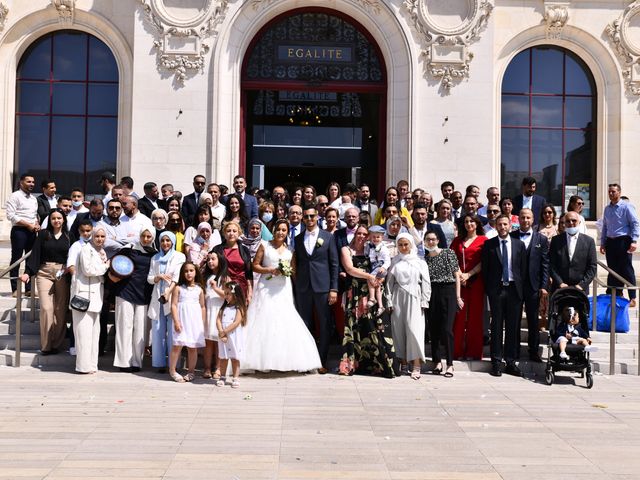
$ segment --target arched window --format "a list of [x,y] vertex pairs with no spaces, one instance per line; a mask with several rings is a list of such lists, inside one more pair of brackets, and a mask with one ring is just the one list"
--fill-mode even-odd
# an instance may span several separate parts
[[596,148],[596,90],[593,77],[586,65],[572,52],[558,47],[538,46],[526,50],[518,54],[509,65],[504,77],[502,87],[502,132],[501,179],[503,195],[513,196],[519,194],[522,177],[531,176],[537,179],[537,192],[557,207],[565,209],[571,195],[580,194],[585,200],[584,216],[588,219],[595,218],[595,212]]
[[56,181],[59,192],[68,193],[74,186],[81,186],[87,194],[101,193],[98,183],[101,173],[106,170],[115,172],[117,155],[118,69],[113,53],[102,41],[93,36],[79,31],[64,30],[45,35],[33,43],[21,58],[17,70],[15,150],[16,173],[29,173],[35,177],[37,183],[47,177]]

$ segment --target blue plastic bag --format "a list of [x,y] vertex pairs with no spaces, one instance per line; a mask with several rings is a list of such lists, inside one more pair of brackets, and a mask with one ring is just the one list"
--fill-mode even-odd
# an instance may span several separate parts
[[[602,332],[610,332],[611,328],[611,295],[607,294],[601,294],[597,296],[597,307],[596,330]],[[623,297],[618,296],[616,299],[616,333],[628,333],[630,328],[630,322],[628,310],[630,301]],[[592,327],[593,298],[589,296],[589,300],[591,307],[589,317],[589,326]]]

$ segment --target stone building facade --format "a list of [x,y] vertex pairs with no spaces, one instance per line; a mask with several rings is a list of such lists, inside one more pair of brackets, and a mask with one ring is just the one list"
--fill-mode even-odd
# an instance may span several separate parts
[[461,188],[468,184],[501,186],[506,193],[516,193],[520,177],[531,174],[539,181],[539,189],[559,207],[576,191],[588,198],[588,217],[595,220],[605,206],[607,183],[618,182],[632,199],[639,197],[640,144],[640,1],[602,0],[0,0],[0,196],[7,199],[20,173],[33,172],[38,183],[49,174],[66,189],[79,182],[89,194],[98,193],[95,178],[104,169],[142,181],[169,183],[188,194],[194,173],[228,185],[236,172],[246,173],[251,183],[310,182],[323,190],[328,179],[367,181],[380,196],[384,187],[404,178],[438,195],[440,182],[451,179]]

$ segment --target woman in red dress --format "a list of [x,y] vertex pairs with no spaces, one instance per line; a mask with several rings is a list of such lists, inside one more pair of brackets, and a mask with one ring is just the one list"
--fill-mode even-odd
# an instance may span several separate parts
[[464,304],[461,310],[457,312],[453,328],[454,340],[454,348],[453,357],[459,359],[465,359],[481,360],[483,352],[484,285],[481,273],[481,251],[487,238],[484,234],[483,226],[479,218],[474,215],[468,214],[463,217],[463,225],[450,247],[456,254],[460,266],[461,276],[461,296]]
[[231,280],[239,284],[245,294],[247,304],[251,303],[253,286],[253,278],[251,256],[248,248],[243,245],[238,241],[241,234],[241,227],[236,221],[228,221],[222,228],[224,239],[223,243],[215,247],[213,251],[222,255],[226,258],[228,265],[228,273]]

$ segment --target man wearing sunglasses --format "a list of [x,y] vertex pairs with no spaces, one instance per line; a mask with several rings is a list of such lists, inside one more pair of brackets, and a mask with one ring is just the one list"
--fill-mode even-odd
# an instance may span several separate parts
[[318,349],[322,365],[318,371],[322,374],[327,372],[326,368],[331,330],[331,305],[337,302],[338,282],[338,250],[331,234],[319,228],[317,224],[318,217],[316,208],[308,205],[303,212],[303,220],[305,224],[305,231],[295,237],[295,244],[294,257],[296,264],[295,292],[296,296],[296,306],[300,315],[311,332],[314,331],[314,312],[320,330]]
[[206,184],[206,178],[202,175],[196,175],[193,179],[194,192],[185,196],[183,199],[181,211],[183,218],[187,221],[191,221],[191,220],[196,212],[198,207],[200,195],[204,192]]

